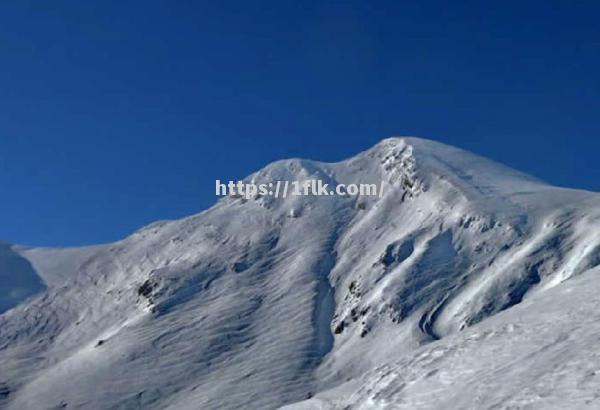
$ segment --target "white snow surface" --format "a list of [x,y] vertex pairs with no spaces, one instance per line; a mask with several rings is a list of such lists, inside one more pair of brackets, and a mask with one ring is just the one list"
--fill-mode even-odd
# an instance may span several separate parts
[[287,197],[224,198],[210,209],[182,220],[157,222],[120,241],[92,247],[61,249],[33,248],[0,243],[0,408],[15,409],[271,409],[286,406],[291,409],[600,408],[600,282],[600,194],[556,187],[460,149],[418,138],[390,138],[348,160],[333,164],[296,159],[275,162],[247,178],[255,182],[319,180],[334,183],[384,183],[383,197]]

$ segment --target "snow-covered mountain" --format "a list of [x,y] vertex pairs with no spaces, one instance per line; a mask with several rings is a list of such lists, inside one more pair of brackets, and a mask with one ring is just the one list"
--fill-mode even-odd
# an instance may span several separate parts
[[321,180],[331,183],[384,183],[383,197],[310,196],[225,198],[205,212],[177,221],[157,222],[116,243],[74,249],[38,249],[0,244],[0,317],[0,407],[11,409],[71,408],[217,409],[322,408],[598,408],[600,401],[600,323],[600,282],[600,194],[555,187],[475,155],[432,141],[413,138],[390,138],[344,162],[328,163],[294,159],[276,162],[247,178],[255,182]]

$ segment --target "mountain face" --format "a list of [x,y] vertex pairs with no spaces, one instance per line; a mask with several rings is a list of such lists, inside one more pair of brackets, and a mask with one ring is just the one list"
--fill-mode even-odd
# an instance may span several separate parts
[[[0,300],[6,310],[0,315],[0,409],[72,408],[95,409],[269,409],[287,405],[291,408],[599,408],[600,351],[594,350],[600,340],[600,282],[600,194],[558,188],[459,149],[417,138],[391,138],[339,164],[294,159],[276,162],[247,178],[255,182],[321,180],[327,183],[384,183],[382,197],[309,196],[224,198],[208,210],[181,220],[157,222],[114,244],[68,249],[40,249],[6,245],[0,247]],[[25,283],[20,294],[10,293],[19,281]]]

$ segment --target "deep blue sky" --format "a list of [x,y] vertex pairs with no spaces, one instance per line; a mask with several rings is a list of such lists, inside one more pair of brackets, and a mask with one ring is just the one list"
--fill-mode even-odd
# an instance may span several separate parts
[[237,2],[166,1],[112,2],[103,1],[33,2],[17,0],[0,4],[0,239],[32,245],[79,245],[115,240],[154,220],[176,218],[202,210],[214,202],[214,179],[238,179],[274,160],[292,156],[330,161],[343,159],[391,135],[413,135],[435,139],[474,151],[556,184],[600,191],[600,3],[596,1],[410,2],[241,1]]

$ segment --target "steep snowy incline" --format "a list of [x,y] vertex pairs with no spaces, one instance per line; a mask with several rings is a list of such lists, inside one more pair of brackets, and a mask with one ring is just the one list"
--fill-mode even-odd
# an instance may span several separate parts
[[469,329],[394,358],[390,362],[336,388],[319,394],[313,399],[285,406],[285,410],[386,409],[600,409],[600,353],[597,348],[600,337],[600,269],[594,269],[557,287],[538,295]]
[[[346,386],[347,380],[368,384],[373,371],[431,346],[460,338],[469,329],[488,324],[486,319],[526,300],[542,297],[575,276],[592,278],[591,271],[600,264],[600,194],[553,187],[478,156],[442,144],[415,138],[390,138],[348,160],[332,164],[297,159],[278,161],[247,178],[256,182],[319,180],[329,183],[384,183],[383,197],[287,197],[225,198],[205,212],[177,221],[157,222],[114,244],[67,250],[14,248],[35,267],[48,286],[46,291],[0,315],[0,406],[15,409],[60,406],[79,408],[164,408],[181,409],[274,408],[318,395],[307,404],[324,403],[319,393]],[[372,400],[367,391],[359,399]]]

